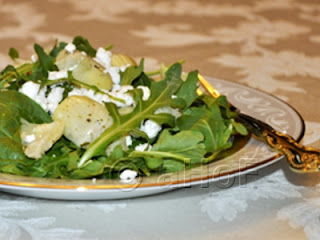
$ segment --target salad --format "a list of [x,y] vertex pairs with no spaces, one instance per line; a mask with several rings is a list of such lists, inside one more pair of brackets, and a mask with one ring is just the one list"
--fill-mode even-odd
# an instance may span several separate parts
[[182,65],[178,62],[168,66],[161,65],[157,71],[145,72],[143,58],[138,64],[130,56],[113,53],[111,45],[95,49],[85,38],[78,36],[70,43],[56,41],[51,50],[45,50],[38,44],[34,45],[35,55],[28,61],[20,59],[18,51],[11,47],[9,54],[15,63],[4,68],[0,74],[0,172],[19,175],[48,178],[81,179],[92,178],[130,178],[177,171],[218,160],[220,154],[233,146],[234,135],[247,135],[246,128],[235,120],[237,113],[230,110],[225,96],[214,98],[207,94],[197,94],[198,71],[193,71],[187,74],[182,71]]

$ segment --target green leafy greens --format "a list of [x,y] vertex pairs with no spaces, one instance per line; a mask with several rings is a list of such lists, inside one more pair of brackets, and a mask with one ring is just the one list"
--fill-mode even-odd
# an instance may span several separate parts
[[[31,81],[47,87],[49,91],[57,85],[64,88],[63,99],[67,98],[69,93],[75,86],[93,90],[95,93],[108,94],[95,86],[77,81],[69,71],[67,79],[48,80],[48,72],[59,70],[55,64],[56,58],[65,47],[66,43],[57,41],[51,51],[46,51],[38,44],[33,45],[37,56],[37,61],[32,63],[26,63],[18,67],[10,65],[0,72],[0,172],[21,175],[51,178],[117,178],[122,170],[127,168],[135,170],[141,175],[147,176],[158,173],[179,171],[183,169],[210,162],[218,159],[219,154],[233,146],[233,135],[239,134],[246,135],[247,131],[244,126],[236,121],[237,114],[229,109],[227,99],[223,96],[215,99],[208,95],[197,95],[198,71],[192,71],[184,77],[181,63],[176,63],[167,68],[163,67],[158,71],[163,78],[159,81],[155,81],[150,77],[157,72],[148,75],[144,70],[144,63],[142,59],[137,66],[130,66],[120,73],[120,82],[121,86],[130,85],[134,88],[128,91],[135,103],[131,111],[125,114],[120,112],[118,107],[113,102],[106,102],[105,106],[113,120],[112,126],[104,130],[102,134],[85,148],[81,148],[63,136],[38,160],[28,158],[23,152],[24,148],[20,135],[21,119],[38,124],[52,122],[51,116],[39,105],[31,99],[18,91],[24,83]],[[73,43],[78,51],[83,51],[93,58],[97,52],[86,38],[78,36],[74,38]],[[139,129],[140,125],[151,120],[163,129],[153,138],[149,138],[147,134]],[[129,136],[132,138],[132,144],[125,147],[116,143]],[[147,100],[143,100],[143,90],[137,86],[149,87],[150,91],[150,96]],[[162,108],[168,108],[180,113],[177,117],[168,112],[156,112]],[[12,59],[17,59],[19,55],[18,51],[12,48],[9,54]],[[139,150],[138,146],[146,146],[146,150]],[[107,154],[106,149],[110,148],[114,144]]]
[[[165,106],[178,107],[179,102],[171,98],[171,97],[178,89],[181,83],[181,81],[179,77],[181,73],[181,65],[177,64],[167,71],[167,75],[165,79],[159,82],[154,82],[151,86],[151,97],[146,101],[142,101],[142,92],[140,91],[133,92],[136,102],[136,108],[130,113],[121,117],[113,103],[107,103],[106,106],[114,121],[114,124],[108,129],[90,145],[87,150],[81,158],[79,164],[80,166],[92,157],[101,154],[110,143],[123,135],[132,131],[140,125],[141,121],[147,119],[158,120],[157,116],[152,114],[158,109]],[[168,82],[168,78],[173,81]]]
[[5,172],[14,173],[23,173],[22,169],[34,161],[28,161],[22,150],[22,143],[20,137],[20,119],[22,118],[30,122],[39,123],[49,122],[52,120],[47,113],[36,103],[24,95],[18,92],[17,91],[6,91],[0,92],[0,165],[0,169]]

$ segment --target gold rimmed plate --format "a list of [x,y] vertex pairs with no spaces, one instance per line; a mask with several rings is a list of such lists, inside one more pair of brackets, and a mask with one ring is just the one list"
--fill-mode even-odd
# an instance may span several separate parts
[[[134,182],[128,183],[123,183],[119,180],[99,180],[93,179],[81,180],[48,179],[18,176],[7,174],[0,174],[0,190],[11,193],[26,196],[51,199],[74,200],[88,200],[117,199],[138,197],[160,193],[183,187],[199,184],[206,184],[210,182],[217,181],[248,173],[267,166],[282,158],[281,156],[271,151],[262,143],[251,137],[242,148],[230,155],[218,161],[183,171],[174,173],[169,173],[148,177],[138,177]],[[299,140],[303,137],[304,131],[304,122],[300,115],[291,106],[275,97],[257,90],[238,84],[214,78],[207,77],[205,78],[223,94],[227,96],[229,101],[243,112],[267,123],[274,127],[278,131],[285,132]]]

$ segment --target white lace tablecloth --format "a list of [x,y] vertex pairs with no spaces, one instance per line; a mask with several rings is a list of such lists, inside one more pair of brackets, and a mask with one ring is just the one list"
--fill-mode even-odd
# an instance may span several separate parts
[[[90,39],[94,46],[104,46],[112,42],[119,51],[137,57],[145,57],[146,61],[154,65],[164,62],[168,64],[181,59],[187,60],[184,66],[187,70],[199,69],[203,75],[236,82],[265,91],[280,98],[296,108],[306,121],[307,131],[303,143],[320,148],[320,104],[319,100],[320,76],[320,2],[310,0],[236,0],[222,1],[178,0],[174,1],[122,0],[94,0],[86,1],[70,0],[26,1],[0,0],[0,67],[4,67],[9,61],[7,53],[10,46],[19,49],[22,57],[27,58],[31,56],[34,42],[51,47],[55,38],[68,42],[76,35],[82,35]],[[305,239],[320,240],[320,174],[298,174],[289,170],[283,160],[247,175],[237,177],[230,182],[214,182],[205,187],[200,185],[180,189],[157,195],[134,199],[105,201],[56,201],[16,196],[0,192],[0,240],[53,240],[66,239],[70,240],[113,239],[192,239],[202,240],[223,239]]]

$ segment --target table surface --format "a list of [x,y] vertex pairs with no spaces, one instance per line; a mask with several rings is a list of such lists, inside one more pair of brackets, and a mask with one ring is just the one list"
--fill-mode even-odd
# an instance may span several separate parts
[[[163,62],[168,64],[181,59],[185,60],[184,67],[186,71],[198,69],[202,74],[243,84],[269,93],[285,101],[295,108],[305,120],[306,126],[305,144],[320,147],[320,101],[320,2],[308,0],[263,0],[259,1],[243,0],[217,1],[185,0],[170,1],[124,0],[99,1],[55,0],[42,1],[38,0],[0,0],[0,66],[4,67],[10,60],[7,54],[9,47],[16,47],[25,58],[31,57],[34,42],[51,47],[56,38],[70,42],[75,35],[81,35],[89,39],[93,46],[103,46],[112,43],[118,51],[137,57],[145,57],[149,67]],[[222,189],[214,183],[207,188],[195,186],[143,198],[106,201],[55,201],[16,196],[0,192],[0,239],[112,239],[309,239],[320,239],[320,174],[298,174],[290,171],[284,161],[280,161],[260,170],[245,183],[239,178],[232,186]]]

